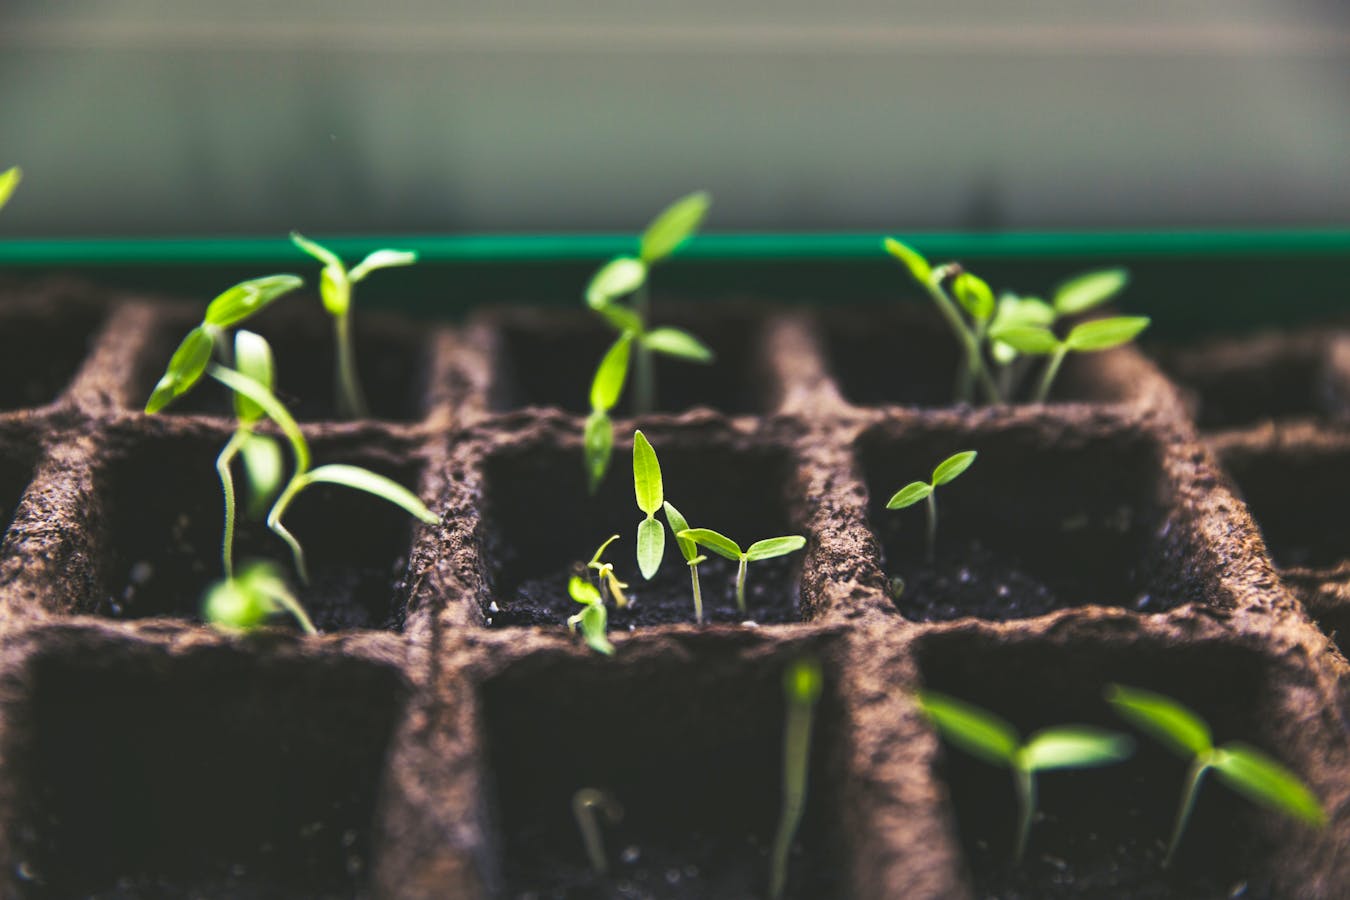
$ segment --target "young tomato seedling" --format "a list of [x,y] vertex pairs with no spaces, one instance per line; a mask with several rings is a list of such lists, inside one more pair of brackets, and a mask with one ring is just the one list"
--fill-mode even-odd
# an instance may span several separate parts
[[661,509],[664,501],[662,477],[658,459],[650,443],[640,430],[634,433],[633,467],[635,494],[638,507],[646,516],[639,524],[637,535],[637,562],[643,577],[648,580],[655,576],[664,557],[665,541],[665,530],[654,514]]
[[595,552],[592,558],[587,564],[587,568],[596,571],[597,585],[603,601],[603,596],[607,588],[613,598],[617,608],[623,608],[627,606],[629,601],[623,591],[629,587],[628,583],[621,582],[615,574],[612,563],[602,562],[602,556],[611,543],[619,539],[620,535],[615,534],[602,543]]
[[731,539],[711,529],[697,528],[677,532],[677,538],[683,538],[738,563],[736,586],[736,602],[741,615],[746,613],[745,588],[748,562],[764,560],[783,556],[801,549],[806,545],[806,539],[802,536],[786,536],[771,538],[755,542],[744,551]]
[[1148,317],[1114,317],[1084,322],[1073,327],[1062,340],[1047,326],[1013,325],[999,328],[992,333],[993,338],[1011,347],[1020,354],[1050,356],[1046,366],[1034,397],[1036,403],[1046,403],[1056,375],[1070,352],[1099,352],[1127,344],[1140,334],[1151,323]]
[[664,504],[667,522],[672,532],[676,537],[676,541],[690,571],[692,592],[696,624],[703,625],[703,610],[701,590],[697,566],[708,558],[698,552],[698,546],[694,541],[678,536],[690,528],[683,515],[668,500]]
[[567,627],[574,632],[580,627],[584,640],[595,651],[604,655],[613,655],[615,649],[607,637],[607,612],[599,588],[579,576],[572,576],[569,581],[569,594],[573,600],[582,605],[582,610],[567,619]]
[[986,710],[934,691],[922,691],[917,695],[920,706],[946,740],[986,762],[1012,771],[1019,807],[1015,847],[1015,859],[1020,861],[1024,855],[1036,809],[1036,774],[1047,770],[1098,767],[1122,761],[1132,753],[1132,740],[1125,735],[1081,725],[1070,725],[1042,729],[1024,742],[1010,724]]
[[339,414],[348,418],[360,418],[368,416],[368,409],[357,372],[352,335],[351,310],[354,285],[362,281],[372,272],[378,269],[413,265],[417,260],[416,252],[385,249],[374,251],[349,271],[335,253],[293,231],[290,238],[294,244],[323,264],[320,280],[320,293],[325,310],[333,317],[336,349],[336,404]]
[[[619,336],[603,358],[591,386],[591,413],[587,420],[585,437],[586,467],[593,491],[605,474],[613,440],[609,414],[622,393],[630,360],[635,359],[635,413],[646,414],[656,408],[656,388],[653,355],[661,354],[700,363],[711,363],[714,354],[694,336],[675,327],[651,327],[647,284],[651,269],[674,253],[699,227],[711,202],[706,192],[696,192],[677,200],[656,217],[641,235],[639,256],[620,256],[603,265],[593,276],[585,291],[587,305],[617,331]],[[620,302],[631,294],[635,298],[630,306]]]
[[278,565],[270,560],[250,562],[241,566],[238,572],[215,583],[206,592],[203,603],[203,617],[209,623],[223,630],[247,632],[264,625],[271,616],[285,612],[294,618],[304,633],[314,635],[317,631],[302,605],[290,590]]
[[597,875],[602,877],[608,874],[609,868],[598,820],[597,809],[610,825],[618,824],[624,816],[623,807],[612,794],[605,790],[593,788],[582,788],[575,792],[572,799],[572,812],[582,836],[583,843],[592,868]]
[[14,166],[0,173],[0,209],[4,208],[20,182],[22,177],[21,168]]
[[773,900],[781,900],[786,886],[789,850],[805,809],[813,721],[816,705],[822,692],[823,678],[819,662],[811,658],[802,658],[795,661],[784,671],[783,680],[786,708],[783,751],[783,800],[771,857],[769,897]]
[[1141,689],[1112,685],[1107,690],[1107,698],[1122,717],[1178,754],[1191,760],[1163,865],[1170,866],[1193,809],[1203,777],[1211,769],[1229,786],[1249,799],[1318,827],[1325,826],[1325,814],[1316,798],[1296,775],[1260,751],[1239,742],[1231,742],[1219,747],[1214,746],[1210,728],[1196,713],[1171,698]]
[[959,452],[945,459],[934,468],[930,482],[915,481],[902,488],[891,497],[887,504],[888,509],[904,509],[923,500],[927,500],[927,534],[926,559],[930,564],[934,561],[937,521],[936,488],[955,480],[971,466],[977,457],[977,451],[968,450]]

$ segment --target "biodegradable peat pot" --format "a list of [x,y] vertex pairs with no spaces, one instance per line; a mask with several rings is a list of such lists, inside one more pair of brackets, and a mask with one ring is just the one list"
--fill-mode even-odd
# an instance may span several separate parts
[[[1175,385],[1132,348],[1073,360],[1052,404],[987,410],[943,405],[957,359],[927,310],[790,312],[752,305],[664,307],[661,317],[709,338],[718,365],[661,369],[662,412],[618,419],[612,473],[595,498],[585,492],[580,435],[588,379],[610,335],[587,312],[493,311],[455,329],[357,315],[358,349],[376,417],[359,423],[331,421],[325,324],[314,298],[281,303],[256,325],[278,348],[280,391],[295,400],[317,460],[361,463],[410,484],[442,521],[425,527],[378,501],[334,491],[303,499],[292,519],[316,574],[302,597],[325,634],[307,639],[283,625],[240,639],[199,624],[199,593],[219,572],[220,501],[212,463],[231,430],[227,405],[208,396],[153,418],[139,409],[175,342],[194,320],[193,307],[97,295],[69,284],[10,288],[0,318],[77,349],[33,351],[51,363],[0,416],[0,502],[8,518],[0,568],[0,897],[763,898],[781,785],[782,670],[807,653],[821,660],[827,685],[817,710],[806,813],[790,857],[788,896],[797,900],[980,897],[1338,897],[1350,879],[1350,664],[1306,614],[1319,608],[1292,575],[1305,562],[1333,581],[1346,554],[1336,529],[1308,560],[1288,556],[1279,512],[1270,513],[1248,459],[1285,450],[1197,432]],[[1115,725],[1100,691],[1113,680],[1171,693],[1209,718],[1219,739],[1255,742],[1304,775],[1332,819],[1322,833],[1294,827],[1207,783],[1175,870],[1159,862],[1185,764],[1145,742],[1129,763],[1106,771],[1048,773],[1026,862],[1009,864],[1014,796],[1007,778],[944,745],[910,699],[924,685],[988,706],[1025,731],[1070,720]],[[809,539],[804,552],[750,568],[748,615],[734,609],[729,567],[709,561],[701,573],[710,624],[694,626],[687,570],[674,556],[646,583],[631,560],[637,520],[628,455],[638,426],[658,449],[668,498],[690,519],[744,541],[794,532]],[[610,554],[637,603],[610,616],[615,657],[597,656],[566,630],[565,576],[616,531]],[[936,564],[923,564],[923,509],[886,511],[886,498],[955,449],[978,449],[978,463],[943,495]],[[572,793],[585,786],[610,788],[628,813],[604,834],[612,874],[591,873],[568,808]],[[242,526],[239,554],[287,555],[257,524]],[[1323,424],[1306,424],[1329,460],[1342,450]]]

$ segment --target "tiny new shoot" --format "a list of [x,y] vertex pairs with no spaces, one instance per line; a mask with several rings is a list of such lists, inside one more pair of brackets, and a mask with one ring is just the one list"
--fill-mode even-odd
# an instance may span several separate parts
[[921,691],[917,698],[921,708],[948,741],[989,764],[1006,768],[1012,773],[1019,806],[1014,856],[1017,861],[1023,859],[1036,809],[1037,800],[1035,776],[1040,772],[1058,769],[1073,769],[1104,766],[1122,761],[1132,753],[1133,743],[1128,736],[1083,725],[1068,725],[1043,729],[1023,742],[1015,729],[1001,718],[979,707],[934,691]]
[[780,557],[801,549],[806,545],[806,539],[802,536],[783,536],[757,541],[742,551],[738,545],[729,538],[711,529],[697,528],[677,532],[677,538],[684,538],[721,556],[738,563],[735,591],[738,610],[743,616],[746,612],[745,589],[748,562]]
[[621,535],[615,534],[602,543],[595,552],[592,558],[587,564],[587,568],[596,572],[597,586],[603,599],[606,589],[610,593],[617,608],[625,608],[629,602],[624,592],[630,585],[619,580],[615,574],[613,564],[602,561],[602,556],[611,543],[619,539]]
[[1062,341],[1049,326],[1011,325],[993,330],[991,336],[1021,354],[1032,356],[1042,355],[1049,357],[1034,397],[1036,403],[1046,403],[1055,379],[1070,352],[1100,352],[1127,344],[1149,326],[1151,320],[1147,317],[1114,317],[1084,322],[1073,327]]
[[936,488],[951,482],[965,472],[974,462],[978,451],[967,450],[956,453],[944,460],[934,468],[930,482],[915,481],[902,488],[891,497],[887,504],[888,509],[904,509],[923,500],[927,500],[927,532],[926,559],[929,564],[933,563],[935,556],[936,533],[938,516],[936,500]]
[[1318,800],[1295,774],[1259,750],[1239,742],[1232,742],[1216,747],[1208,724],[1189,708],[1164,695],[1120,685],[1111,685],[1107,690],[1107,698],[1122,717],[1178,754],[1191,760],[1163,864],[1171,865],[1194,807],[1203,776],[1211,770],[1231,788],[1253,801],[1317,827],[1325,826],[1326,816]]
[[0,172],[0,209],[4,208],[22,179],[22,170],[16,166]]
[[782,805],[771,857],[769,897],[773,900],[781,900],[786,886],[789,851],[805,809],[813,721],[816,705],[822,692],[823,678],[820,663],[813,658],[803,658],[794,661],[784,672],[783,683],[786,705],[783,752],[783,792]]
[[607,637],[607,612],[599,590],[595,585],[578,576],[572,576],[569,581],[569,594],[574,601],[582,605],[581,611],[567,619],[568,629],[574,632],[580,627],[584,640],[594,651],[608,656],[613,655],[615,649]]
[[417,260],[416,252],[384,249],[374,251],[349,271],[338,256],[326,248],[296,232],[292,232],[290,238],[296,246],[323,264],[320,279],[320,294],[325,310],[333,317],[336,352],[335,382],[336,386],[336,404],[339,414],[347,418],[360,418],[368,416],[368,408],[358,375],[353,344],[351,310],[354,285],[362,281],[372,272],[378,269],[413,265]]
[[637,562],[644,579],[651,580],[656,574],[664,557],[665,541],[665,530],[654,514],[661,509],[664,503],[662,477],[658,459],[652,446],[640,430],[634,433],[633,468],[636,502],[645,517],[639,524],[637,535]]
[[203,604],[203,617],[209,623],[224,631],[248,632],[264,625],[271,616],[283,612],[292,616],[305,634],[314,635],[318,632],[300,602],[290,590],[277,564],[267,560],[245,563],[236,573],[215,583],[206,591]]
[[608,874],[609,868],[597,815],[597,810],[611,826],[623,821],[624,808],[610,792],[595,788],[581,788],[574,793],[572,800],[572,811],[582,837],[583,843],[592,868],[597,875],[603,877]]
[[676,535],[676,541],[690,571],[691,583],[696,625],[703,625],[703,608],[700,581],[697,567],[708,558],[699,553],[697,543],[687,538],[678,536],[683,532],[689,530],[689,525],[683,515],[667,500],[664,504],[667,522],[672,533]]

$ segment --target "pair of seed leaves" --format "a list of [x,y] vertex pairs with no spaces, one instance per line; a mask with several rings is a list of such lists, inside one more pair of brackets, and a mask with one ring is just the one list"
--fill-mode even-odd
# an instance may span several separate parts
[[378,269],[407,266],[417,263],[417,252],[386,249],[377,250],[369,254],[354,267],[348,270],[339,257],[331,251],[297,232],[291,232],[290,239],[295,245],[324,265],[320,275],[320,294],[324,307],[329,314],[338,317],[347,316],[351,304],[352,286],[360,282],[372,272]]
[[686,520],[672,505],[664,500],[662,475],[656,453],[645,435],[639,429],[634,436],[633,462],[635,493],[638,507],[647,517],[639,523],[637,538],[637,561],[643,577],[649,580],[655,576],[664,557],[665,543],[665,530],[654,515],[663,508],[682,554],[688,563],[695,564],[701,560],[697,547],[702,546],[732,561],[756,561],[782,556],[800,549],[807,543],[802,535],[770,538],[752,543],[743,551],[737,543],[712,529],[700,528],[690,529]]
[[955,453],[938,464],[933,471],[930,482],[915,481],[903,487],[892,496],[887,504],[887,509],[902,509],[913,505],[929,497],[938,486],[946,484],[954,480],[966,471],[976,460],[978,452],[971,450]]

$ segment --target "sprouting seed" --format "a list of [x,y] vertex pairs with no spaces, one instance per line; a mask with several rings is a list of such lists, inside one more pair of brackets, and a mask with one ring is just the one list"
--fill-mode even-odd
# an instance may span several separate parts
[[1036,809],[1036,773],[1049,770],[1099,767],[1122,761],[1132,753],[1133,743],[1128,736],[1083,725],[1068,725],[1042,729],[1024,742],[1009,723],[984,709],[935,691],[920,691],[917,697],[920,707],[948,741],[986,762],[1012,771],[1019,806],[1014,858],[1020,861],[1024,855]]
[[786,887],[789,850],[805,809],[812,731],[815,708],[822,692],[823,677],[819,661],[809,656],[791,662],[783,674],[783,684],[786,706],[786,716],[783,745],[783,791],[782,804],[771,857],[769,897],[773,900],[780,900]]
[[320,279],[320,295],[326,311],[333,317],[336,349],[336,404],[339,414],[351,419],[368,416],[368,408],[358,375],[353,344],[351,313],[353,287],[377,269],[413,265],[417,260],[416,252],[382,249],[373,252],[349,271],[338,256],[326,248],[296,232],[291,232],[291,240],[295,245],[323,264]]
[[608,874],[609,867],[597,816],[597,810],[612,825],[618,824],[624,816],[623,807],[610,792],[595,788],[581,788],[574,793],[572,800],[572,811],[580,831],[589,861],[596,874],[603,877]]
[[711,529],[696,528],[677,532],[677,538],[684,538],[739,564],[736,581],[736,602],[741,615],[746,613],[745,588],[748,562],[779,557],[803,549],[807,540],[802,536],[783,536],[757,541],[742,551],[738,545],[729,538]]
[[902,488],[891,497],[887,504],[887,509],[904,509],[923,500],[927,500],[927,534],[926,559],[930,564],[934,562],[938,513],[936,501],[936,488],[954,480],[966,471],[974,462],[978,451],[966,450],[952,455],[938,464],[933,471],[930,482],[915,481]]
[[1297,776],[1261,751],[1239,742],[1231,742],[1218,747],[1214,746],[1210,727],[1196,713],[1169,697],[1149,691],[1112,684],[1105,695],[1121,716],[1191,762],[1182,793],[1163,865],[1170,866],[1194,807],[1203,776],[1212,769],[1221,780],[1249,799],[1318,827],[1325,826],[1326,816],[1318,800]]
[[703,608],[698,566],[708,558],[699,552],[697,543],[687,538],[679,536],[690,528],[685,518],[668,500],[664,504],[667,522],[690,571],[692,593],[696,624],[703,625]]
[[603,600],[604,593],[607,589],[613,598],[617,608],[625,608],[629,602],[624,592],[630,585],[619,580],[615,574],[613,564],[602,561],[602,556],[611,543],[619,539],[621,535],[615,534],[603,542],[597,549],[592,558],[587,564],[587,568],[596,571],[597,584]]
[[574,632],[580,627],[584,640],[593,650],[604,655],[613,655],[615,648],[607,637],[607,612],[598,588],[587,580],[578,576],[571,576],[568,587],[570,597],[583,607],[580,612],[568,618],[566,623],[569,629]]

